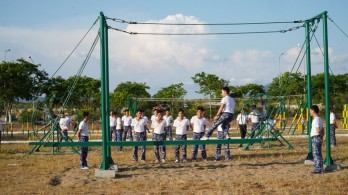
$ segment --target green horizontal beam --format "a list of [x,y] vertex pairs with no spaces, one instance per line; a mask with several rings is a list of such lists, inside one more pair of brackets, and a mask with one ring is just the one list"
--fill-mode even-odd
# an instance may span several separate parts
[[[249,139],[237,139],[215,140],[185,140],[163,141],[127,141],[119,142],[109,141],[108,144],[110,146],[144,146],[165,145],[199,145],[206,144],[204,145],[217,144],[244,144],[259,143],[265,141],[275,141],[278,139],[276,138],[253,138]],[[102,146],[102,142],[100,141],[91,141],[89,142],[29,142],[29,145],[39,145],[51,147],[55,147],[76,146],[84,146],[88,147],[93,146]]]

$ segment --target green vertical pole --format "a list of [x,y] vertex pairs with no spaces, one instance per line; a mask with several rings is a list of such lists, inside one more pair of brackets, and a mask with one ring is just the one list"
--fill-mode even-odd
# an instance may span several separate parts
[[[306,55],[307,75],[307,104],[308,114],[312,103],[312,95],[311,72],[311,64],[310,45],[310,28],[309,30],[310,25],[310,21],[306,21],[305,23],[305,27],[306,45]],[[312,146],[311,135],[310,137],[311,131],[312,122],[312,118],[309,113],[308,116],[307,126],[308,142],[308,149],[307,160],[313,160]]]
[[[108,26],[105,20],[104,32],[105,52],[105,73],[104,71],[105,78],[104,76],[105,82],[105,99],[106,115],[109,116],[110,109],[109,108],[109,67],[109,61],[108,42]],[[105,124],[107,131],[105,132],[107,136],[107,140],[109,141],[111,140],[110,136],[110,121],[108,117],[107,116],[107,121],[106,119]],[[114,164],[114,163],[111,156],[111,148],[108,144],[107,146],[107,160],[109,165]]]
[[106,26],[105,25],[105,17],[103,13],[104,12],[100,12],[100,27],[99,31],[100,35],[100,55],[101,77],[101,104],[102,110],[101,108],[102,116],[102,162],[100,168],[100,169],[105,170],[109,169],[110,167],[108,155],[108,146],[107,141],[108,143],[109,134],[107,125],[108,121],[108,115],[107,111],[108,109],[107,105],[108,105],[106,101],[107,101],[106,95],[109,94],[106,92],[108,92],[106,88],[107,87],[105,75],[106,70],[107,66],[106,59],[106,54],[105,37],[106,39],[105,30]]
[[330,96],[329,71],[329,66],[328,45],[328,40],[327,19],[327,12],[325,11],[322,16],[323,24],[323,37],[324,57],[324,71],[325,91],[325,113],[326,123],[325,127],[326,135],[326,153],[325,164],[329,165],[333,164],[333,160],[331,158],[330,137],[330,99],[329,94]]

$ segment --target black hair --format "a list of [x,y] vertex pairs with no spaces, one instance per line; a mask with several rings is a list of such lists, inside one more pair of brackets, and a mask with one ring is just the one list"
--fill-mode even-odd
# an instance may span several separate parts
[[184,110],[183,109],[179,109],[178,114],[180,112],[184,113]]
[[130,109],[126,109],[125,111],[124,109],[124,112],[128,112],[129,110]]
[[89,112],[85,112],[87,111],[83,112],[83,116],[84,118],[88,116],[89,116]]
[[145,112],[141,109],[137,109],[137,112],[140,112],[142,113]]
[[319,109],[317,105],[313,105],[309,108],[312,110],[316,113],[318,114],[319,113]]
[[117,112],[116,111],[112,111],[112,115],[117,115]]
[[222,87],[222,90],[226,91],[226,92],[229,96],[230,91],[229,87]]
[[201,110],[199,111],[205,111],[205,109],[203,107],[199,106],[198,108],[197,106],[197,111]]
[[161,113],[162,115],[163,111],[162,109],[158,109],[157,111],[157,115],[159,113]]

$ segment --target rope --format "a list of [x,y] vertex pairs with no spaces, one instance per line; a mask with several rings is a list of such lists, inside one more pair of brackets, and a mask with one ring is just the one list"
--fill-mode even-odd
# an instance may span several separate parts
[[[321,47],[317,39],[315,34],[314,33],[314,37],[319,48],[323,56],[324,56],[324,52],[323,52]],[[330,66],[329,64],[329,69],[331,72],[331,74],[334,74]]]
[[99,17],[98,17],[89,29],[78,43],[71,52],[68,56],[59,67],[53,74],[51,77],[52,79],[55,75],[67,61],[70,57],[75,51],[85,38],[87,35],[91,30],[97,22],[99,19]]
[[258,31],[240,32],[231,32],[213,33],[149,33],[137,32],[127,31],[116,28],[109,26],[108,28],[113,30],[121,32],[132,35],[181,35],[185,36],[196,35],[228,35],[247,34],[256,34],[275,33],[284,33],[299,29],[300,28],[304,26],[302,25],[303,26],[298,26],[283,30],[269,31]]
[[348,39],[348,35],[335,23],[329,16],[328,19],[341,31]]
[[137,25],[169,25],[188,26],[222,26],[241,25],[258,25],[277,24],[298,23],[303,23],[303,21],[302,20],[294,21],[281,21],[263,22],[255,22],[237,23],[170,23],[152,22],[139,22],[127,21],[122,19],[114,18],[110,18],[106,17],[106,19],[112,20],[112,21],[120,23],[125,23],[133,25],[139,24]]

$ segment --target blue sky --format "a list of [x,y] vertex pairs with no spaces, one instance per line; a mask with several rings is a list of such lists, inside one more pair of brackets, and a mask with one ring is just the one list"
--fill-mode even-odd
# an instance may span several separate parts
[[[141,22],[151,21],[192,23],[193,22],[216,23],[241,22],[287,21],[307,19],[326,10],[331,18],[346,32],[348,32],[347,14],[348,1],[340,0],[331,1],[323,0],[312,1],[304,0],[281,1],[277,0],[253,1],[249,0],[241,1],[205,1],[191,0],[161,1],[157,0],[139,1],[97,1],[85,0],[37,1],[2,0],[0,8],[0,49],[4,60],[4,50],[12,49],[6,53],[7,60],[14,60],[22,57],[28,60],[30,55],[34,62],[42,64],[42,68],[51,74],[57,69],[98,16],[100,11],[104,12],[106,16]],[[174,83],[183,82],[189,92],[187,97],[203,97],[195,92],[198,88],[192,81],[190,77],[199,72],[204,71],[208,73],[216,74],[229,81],[231,85],[243,85],[249,83],[268,84],[281,72],[290,70],[297,56],[300,46],[304,40],[304,29],[282,34],[251,35],[179,37],[175,36],[132,36],[109,30],[110,64],[110,88],[111,92],[120,82],[130,81],[145,82],[151,86],[150,93],[153,94],[161,88]],[[286,29],[297,25],[292,24],[220,27],[189,27],[185,29],[178,27],[165,28],[156,26],[131,26],[121,25],[108,21],[110,26],[136,31],[159,32],[173,31],[180,32],[229,32],[275,30]],[[348,73],[348,40],[329,20],[329,43],[331,68],[335,74]],[[98,30],[96,25],[81,46],[58,74],[66,78],[76,73],[84,58]],[[98,45],[84,73],[84,74],[99,79],[99,47]],[[313,41],[312,48],[313,75],[323,71],[321,54],[317,44]],[[321,25],[316,35],[322,46]],[[279,67],[279,54],[285,53],[281,58],[281,62]]]

